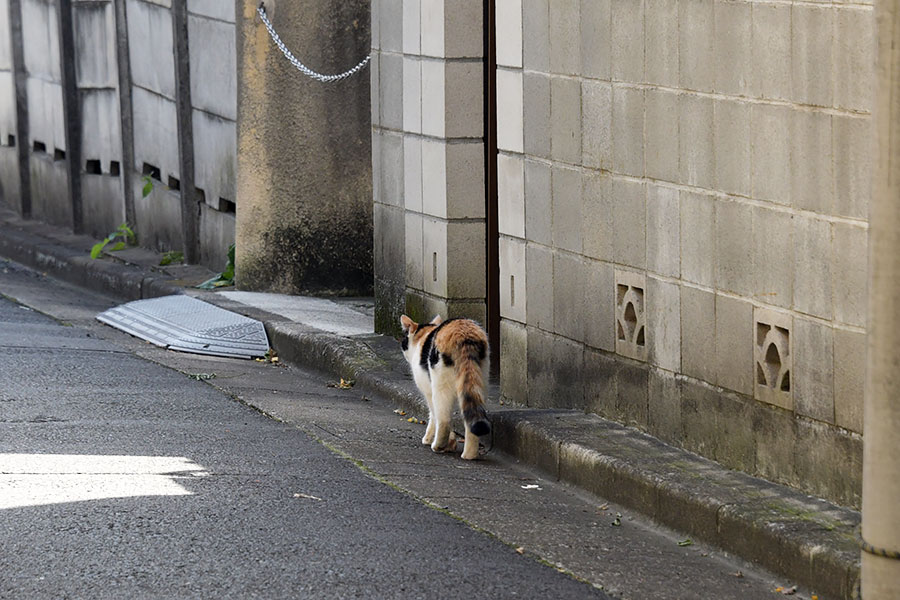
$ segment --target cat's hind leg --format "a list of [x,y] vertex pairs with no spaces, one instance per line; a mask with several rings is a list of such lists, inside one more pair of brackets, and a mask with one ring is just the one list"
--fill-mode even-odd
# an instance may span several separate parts
[[453,382],[451,377],[445,377],[446,373],[442,373],[433,371],[432,404],[432,411],[434,427],[434,438],[431,445],[432,450],[436,452],[447,451],[450,440],[451,426],[451,420],[455,397],[455,390],[453,390]]
[[479,436],[472,433],[467,422],[465,425],[465,441],[463,451],[461,457],[466,460],[472,460],[477,458],[479,454]]
[[423,394],[425,397],[428,409],[428,419],[425,433],[422,439],[422,445],[431,445],[434,440],[435,434],[435,412],[433,403],[431,390],[429,390]]

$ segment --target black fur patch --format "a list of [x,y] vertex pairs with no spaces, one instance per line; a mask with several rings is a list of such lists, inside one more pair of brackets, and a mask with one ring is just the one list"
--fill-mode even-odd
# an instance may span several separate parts
[[477,360],[482,361],[485,359],[487,350],[484,342],[480,340],[467,340],[469,339],[463,341],[462,345],[468,349],[470,358],[475,359],[477,356]]
[[401,341],[401,347],[403,351],[407,351],[409,347],[409,335],[405,335]]
[[454,365],[454,361],[452,359],[449,354],[443,354],[442,357],[444,365],[448,367],[452,367]]
[[475,435],[480,437],[486,435],[490,433],[491,429],[490,423],[486,420],[480,420],[473,423],[470,427],[470,431]]
[[420,367],[428,371],[428,366],[429,356],[433,347],[434,336],[438,329],[436,328],[429,332],[423,342],[420,357]]
[[[434,346],[434,337],[440,330],[443,327],[447,324],[457,319],[453,318],[445,321],[430,331],[423,343],[420,359],[420,366],[427,371],[431,353]],[[430,364],[434,365],[437,361],[437,358]]]
[[489,420],[487,418],[487,414],[483,406],[479,404],[473,397],[465,397],[463,415],[465,421],[469,426],[471,432],[475,435],[479,437],[490,433],[491,427]]
[[436,347],[432,346],[428,356],[429,363],[432,368],[438,363],[440,354]]

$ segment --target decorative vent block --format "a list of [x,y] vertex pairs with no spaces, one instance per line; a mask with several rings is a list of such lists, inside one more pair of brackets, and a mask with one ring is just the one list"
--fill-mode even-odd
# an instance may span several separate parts
[[646,280],[644,275],[631,272],[616,270],[616,353],[638,360],[646,361],[647,357],[647,338],[645,308],[645,298]]
[[792,319],[790,315],[765,309],[757,308],[754,313],[754,363],[755,399],[790,410],[793,410],[792,379],[792,363],[791,340]]

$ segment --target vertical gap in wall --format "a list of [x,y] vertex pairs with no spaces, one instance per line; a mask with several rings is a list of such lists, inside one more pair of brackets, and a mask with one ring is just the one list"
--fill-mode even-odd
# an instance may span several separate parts
[[200,206],[195,189],[194,174],[194,157],[191,98],[187,7],[185,2],[172,2],[172,12],[175,52],[176,105],[181,180],[180,184],[183,240],[184,240],[184,263],[195,264],[199,262],[200,255],[199,232]]
[[484,127],[486,247],[486,327],[494,358],[491,362],[491,378],[500,377],[500,280],[499,257],[498,204],[497,179],[496,69],[495,0],[484,0]]
[[21,216],[27,219],[31,217],[32,206],[31,199],[30,172],[30,156],[31,146],[28,142],[30,137],[27,94],[27,73],[24,57],[24,51],[21,4],[20,0],[8,0],[8,14],[11,36],[11,44],[14,79],[16,110],[16,132],[19,142],[17,146],[18,170],[20,185],[19,211]]
[[125,218],[133,229],[139,229],[136,220],[134,194],[132,187],[132,174],[135,166],[134,153],[134,139],[132,97],[132,81],[130,68],[129,47],[127,29],[127,17],[126,0],[114,0],[115,8],[115,25],[118,83],[118,95],[120,104],[121,144],[121,157],[122,161],[121,178]]
[[68,154],[66,167],[68,178],[69,197],[72,211],[72,228],[75,233],[83,233],[83,217],[81,179],[82,122],[80,100],[75,68],[76,52],[74,37],[74,11],[71,0],[60,0],[57,5],[59,10],[58,21],[59,28],[60,68],[63,92],[63,108],[65,127],[66,152],[56,149],[54,156],[56,160],[65,160]]

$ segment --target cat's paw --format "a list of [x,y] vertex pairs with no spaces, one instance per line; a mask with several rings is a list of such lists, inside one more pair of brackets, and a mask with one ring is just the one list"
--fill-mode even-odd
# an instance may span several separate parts
[[434,435],[426,433],[424,437],[422,439],[422,444],[425,445],[430,445],[432,444]]
[[467,444],[464,448],[461,457],[465,460],[473,460],[479,458],[478,445],[477,443],[475,444]]

